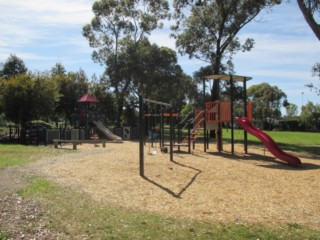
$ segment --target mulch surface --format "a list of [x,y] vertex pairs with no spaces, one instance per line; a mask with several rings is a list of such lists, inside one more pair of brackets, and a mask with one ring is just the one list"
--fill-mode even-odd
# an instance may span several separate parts
[[230,155],[230,146],[224,146],[225,152],[218,153],[215,149],[210,149],[204,154],[202,144],[197,144],[196,148],[191,155],[184,152],[174,154],[174,161],[170,163],[169,154],[163,154],[157,149],[157,155],[148,155],[149,146],[145,146],[145,178],[139,177],[139,146],[137,142],[125,142],[121,144],[108,143],[106,148],[98,147],[88,144],[79,145],[76,151],[71,154],[64,154],[48,159],[41,160],[29,166],[36,169],[37,173],[45,175],[58,183],[87,193],[95,200],[103,203],[175,217],[221,223],[232,223],[274,225],[293,223],[301,224],[320,229],[320,157],[308,154],[298,154],[304,164],[298,167],[291,167],[277,160],[268,152],[264,152],[263,148],[249,146],[249,154],[244,154],[242,146],[237,144],[234,155]]

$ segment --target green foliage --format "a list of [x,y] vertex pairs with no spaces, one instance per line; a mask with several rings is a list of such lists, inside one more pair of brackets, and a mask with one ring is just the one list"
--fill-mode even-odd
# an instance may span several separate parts
[[297,116],[298,112],[298,106],[295,104],[291,104],[293,103],[289,104],[285,106],[286,110],[286,117],[289,118],[295,118],[293,117]]
[[3,79],[8,79],[11,77],[13,77],[20,74],[26,74],[28,70],[24,63],[22,59],[18,58],[16,55],[12,54],[11,54],[6,61],[0,71],[0,77],[5,78]]
[[231,59],[233,54],[240,50],[247,51],[253,47],[254,43],[253,39],[248,38],[242,45],[236,36],[238,32],[258,14],[261,10],[267,6],[274,4],[274,1],[238,0],[199,1],[185,0],[174,0],[174,6],[175,10],[174,17],[176,20],[176,25],[172,27],[178,48],[180,52],[212,64],[213,68],[213,74],[218,74],[224,58]]
[[[316,80],[320,80],[320,63],[316,63],[312,68],[312,76],[313,76],[319,79]],[[306,84],[306,86],[310,88],[310,90],[314,90],[319,96],[320,94],[320,84],[308,83],[310,84]]]
[[96,105],[96,110],[98,114],[98,119],[103,121],[106,122],[114,122],[116,119],[116,103],[114,97],[114,96],[109,90],[109,84],[107,80],[106,80],[103,75],[99,80],[95,79],[96,80],[91,82],[89,91],[99,100],[99,104]]
[[59,116],[67,120],[71,123],[72,121],[72,115],[78,106],[78,101],[84,94],[88,93],[89,85],[88,79],[84,71],[80,69],[78,72],[71,72],[65,73],[64,67],[58,64],[51,70],[52,77],[54,80],[56,82],[59,94],[59,101],[57,106],[55,110],[55,115],[59,117]]
[[[6,123],[5,116],[2,112],[1,114],[1,103],[0,105],[0,126],[5,126]],[[1,96],[1,92],[0,94]]]
[[59,98],[59,94],[57,90],[57,86],[55,81],[53,79],[46,76],[36,75],[34,79],[33,94],[34,94],[32,100],[34,103],[34,108],[35,109],[29,110],[34,112],[33,117],[33,119],[48,119],[48,116],[52,116],[55,109],[57,105]]
[[308,102],[305,106],[302,107],[302,111],[300,115],[300,121],[306,126],[307,130],[312,131],[320,131],[320,104],[318,104],[314,105],[312,102]]
[[[157,1],[148,0],[143,2],[139,0],[99,0],[94,3],[92,9],[95,16],[90,23],[83,27],[83,36],[87,38],[91,47],[96,49],[93,54],[93,59],[102,63],[105,64],[109,57],[113,55],[115,57],[114,61],[117,61],[116,56],[118,51],[122,45],[124,39],[129,39],[135,42],[137,42],[144,38],[145,34],[150,34],[152,30],[162,26],[162,24],[158,21],[167,18],[168,8],[168,2],[163,0]],[[139,7],[142,3],[144,7]]]
[[[228,74],[232,74],[233,70],[232,57],[239,51],[250,51],[254,45],[254,40],[251,38],[246,39],[244,43],[241,43],[237,35],[240,30],[257,16],[262,9],[273,5],[280,1],[252,0],[214,0],[204,1],[182,0],[175,0],[173,4],[175,9],[174,18],[177,23],[171,29],[175,32],[171,35],[175,36],[177,46],[180,53],[189,55],[189,57],[198,59],[210,64],[212,71],[210,74],[223,74],[222,70],[228,71]],[[219,100],[219,80],[214,80],[211,91],[212,100]]]
[[7,240],[9,236],[8,235],[8,234],[0,229],[0,240]]
[[33,119],[33,116],[31,111],[34,107],[33,98],[33,92],[34,82],[31,76],[23,74],[16,77],[12,77],[7,81],[3,83],[3,87],[2,92],[4,112],[5,112],[7,118],[15,123],[20,124],[24,124]]
[[320,80],[320,63],[316,63],[312,68],[312,75],[316,77]]
[[3,83],[2,94],[3,108],[7,119],[13,121],[14,123],[23,125],[30,121],[34,119],[46,118],[51,115],[54,111],[58,100],[58,94],[56,85],[54,81],[50,78],[44,76],[29,73],[31,74],[21,74],[10,78]]
[[66,74],[66,70],[64,66],[60,63],[56,63],[56,64],[53,68],[52,66],[51,72],[51,76],[55,76],[64,75]]
[[131,63],[132,58],[128,60],[131,56],[135,54],[137,44],[146,38],[153,30],[162,26],[161,20],[167,18],[169,8],[167,0],[153,1],[149,0],[145,1],[137,0],[100,0],[93,3],[93,12],[95,16],[91,22],[83,27],[83,36],[87,38],[91,47],[95,49],[92,55],[93,60],[101,63],[107,65],[106,74],[110,82],[110,86],[113,87],[117,103],[117,115],[118,113],[117,126],[121,125],[121,121],[125,104],[125,98],[133,91],[131,88],[132,80],[132,72],[134,68]]
[[190,77],[184,74],[180,66],[177,62],[177,56],[175,51],[166,47],[159,47],[155,44],[151,44],[146,40],[139,43],[135,52],[134,55],[129,56],[131,61],[130,65],[133,67],[131,72],[133,80],[133,85],[137,93],[141,94],[146,98],[156,99],[163,102],[171,102],[174,108],[179,111],[183,106],[186,96],[190,98],[197,92],[196,85]]
[[269,118],[279,118],[281,115],[280,107],[286,103],[286,99],[287,97],[285,93],[276,86],[271,86],[267,83],[260,83],[262,84],[253,85],[247,89],[247,94],[248,98],[253,102],[253,115],[254,121],[263,126],[263,123]]
[[186,104],[183,108],[180,113],[182,116],[186,116],[188,114],[192,111],[193,111],[193,106],[190,104]]

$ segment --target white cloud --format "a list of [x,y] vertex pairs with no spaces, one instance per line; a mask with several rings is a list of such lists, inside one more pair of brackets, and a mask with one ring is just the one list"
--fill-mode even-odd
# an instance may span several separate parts
[[[31,59],[35,60],[40,59],[48,59],[53,49],[67,47],[70,49],[76,48],[78,52],[89,53],[89,46],[85,45],[86,41],[81,34],[82,26],[90,21],[93,16],[91,9],[94,0],[57,0],[53,1],[49,0],[27,0],[29,1],[14,0],[8,1],[4,0],[0,0],[1,9],[0,22],[0,62],[5,61],[9,54],[14,53],[25,60]],[[46,49],[42,53],[40,49]],[[53,58],[57,57],[53,53]]]
[[58,29],[63,29],[70,27],[79,26],[79,32],[81,31],[81,27],[86,23],[90,21],[93,16],[91,12],[91,1],[73,0],[69,1],[63,0],[57,0],[53,1],[47,0],[27,0],[29,1],[14,0],[8,1],[0,0],[0,2],[2,13],[0,16],[0,29],[1,33],[0,40],[1,43],[6,42],[14,47],[29,43],[38,39],[50,37],[52,33]]
[[[250,73],[251,75],[265,77],[277,79],[297,79],[302,82],[305,82],[306,80],[306,73],[305,71],[297,71],[288,69],[284,69],[275,71],[264,69],[258,69],[256,70],[252,70]],[[307,79],[310,80],[311,80],[311,72],[309,75],[310,75]]]
[[149,38],[150,42],[156,43],[159,46],[164,46],[173,49],[175,49],[175,40],[169,36],[170,33],[166,31],[163,31],[159,30],[154,32],[153,32],[151,36]]
[[[91,11],[91,6],[94,1],[70,0],[69,1],[63,0],[57,0],[53,1],[47,0],[30,0],[26,1],[16,0],[7,1],[3,0],[0,0],[0,2],[5,17],[13,17],[14,20],[21,20],[25,19],[31,22],[35,22],[39,20],[43,20],[44,22],[38,22],[41,24],[56,22],[60,22],[62,24],[79,24],[89,20],[92,15],[90,9]],[[45,21],[46,19],[49,21]]]
[[[238,54],[237,57],[244,58],[257,58],[259,55],[268,56],[268,57],[277,55],[278,56],[295,55],[299,56],[300,55],[312,55],[317,56],[320,52],[320,43],[313,38],[309,36],[304,37],[302,36],[297,37],[281,35],[280,33],[276,34],[253,34],[249,35],[255,40],[255,45],[251,52],[241,53]],[[248,37],[248,35],[240,35],[242,39]]]
[[[92,5],[96,0],[0,0],[1,11],[0,18],[0,62],[4,62],[10,54],[15,53],[25,61],[30,70],[48,70],[58,61],[62,62],[68,70],[76,71],[80,68],[84,69],[90,76],[94,72],[102,72],[104,68],[92,62],[91,57],[92,50],[89,46],[87,41],[81,34],[82,27],[93,18]],[[313,64],[320,59],[320,44],[306,23],[295,2],[291,1],[289,5],[285,3],[277,7],[270,13],[261,13],[258,18],[259,22],[251,22],[241,31],[239,37],[243,39],[250,37],[255,39],[256,44],[252,52],[240,53],[233,57],[237,74],[254,77],[250,84],[257,84],[265,81],[277,86],[288,94],[289,101],[301,96],[301,90],[307,91],[304,85],[313,80],[310,71]],[[164,29],[153,32],[149,40],[159,45],[175,49],[175,40],[169,37],[171,32],[169,28],[172,22],[166,21]],[[208,64],[194,59],[190,59],[186,56],[179,56],[178,60],[185,72],[191,75],[201,67]],[[319,101],[319,98],[309,97]]]

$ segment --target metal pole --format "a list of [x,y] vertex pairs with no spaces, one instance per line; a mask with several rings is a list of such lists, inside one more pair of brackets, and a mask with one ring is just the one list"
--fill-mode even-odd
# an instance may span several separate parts
[[[243,87],[244,91],[244,95],[243,99],[244,103],[244,116],[247,117],[248,117],[247,114],[247,93],[246,78],[244,78]],[[247,133],[248,132],[244,131],[244,151],[246,155],[248,152],[248,140]]]
[[149,127],[149,128],[151,140],[151,146],[154,147],[154,136],[153,129],[154,121],[153,110],[151,107],[151,114],[149,118],[149,124],[150,122]]
[[173,161],[173,118],[172,109],[170,109],[170,161]]
[[191,134],[190,123],[188,119],[188,152],[190,155],[191,151]]
[[166,103],[153,100],[149,99],[143,99],[144,102],[152,103],[165,106],[170,107],[171,107],[171,104]]
[[163,108],[161,108],[160,113],[160,127],[159,131],[160,137],[159,136],[160,144],[160,148],[164,147],[164,141],[163,126]]
[[180,147],[181,139],[181,135],[180,120],[180,116],[179,114],[177,120],[178,134],[178,141],[177,139],[178,143],[178,150],[180,153]]
[[234,113],[233,109],[234,105],[233,107],[234,99],[234,82],[231,74],[230,78],[231,84],[231,95],[230,93],[231,97],[231,102],[230,106],[231,116],[231,153],[234,154]]
[[206,88],[205,83],[205,78],[203,78],[203,127],[204,143],[204,152],[208,151],[207,150],[206,143],[206,111],[205,96],[205,92]]
[[143,98],[140,94],[139,97],[139,123],[140,127],[139,136],[139,151],[140,159],[139,163],[140,169],[140,176],[143,177],[144,177],[144,127],[145,129],[144,122],[144,103]]
[[217,144],[218,151],[221,152],[223,150],[222,141],[222,131],[221,114],[221,109],[220,92],[220,80],[219,80],[217,85],[217,92],[218,112],[218,118],[217,116],[218,122],[218,127],[216,136]]

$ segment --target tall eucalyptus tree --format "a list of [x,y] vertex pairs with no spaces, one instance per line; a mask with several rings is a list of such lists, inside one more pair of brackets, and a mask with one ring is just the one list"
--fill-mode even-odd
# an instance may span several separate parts
[[[180,53],[189,55],[189,57],[198,59],[208,63],[212,68],[212,74],[221,74],[221,69],[229,59],[230,60],[235,53],[241,50],[246,51],[250,50],[254,45],[254,41],[251,37],[241,43],[237,35],[241,29],[256,17],[262,9],[272,6],[281,2],[277,0],[174,0],[174,4],[175,11],[173,16],[177,23],[172,28],[176,43]],[[211,90],[211,95],[214,101],[217,97],[217,93],[219,81],[215,81]]]
[[[111,85],[114,89],[117,101],[118,116],[117,125],[121,125],[121,117],[123,112],[124,102],[126,96],[130,90],[130,86],[132,79],[130,75],[122,74],[120,69],[121,62],[118,55],[126,53],[133,55],[139,42],[147,37],[154,30],[163,26],[162,20],[168,17],[169,6],[167,0],[99,0],[94,3],[92,9],[95,15],[90,24],[83,26],[83,36],[87,38],[91,47],[95,49],[92,55],[93,60],[102,64],[106,65],[106,73]],[[112,66],[111,70],[108,66]]]

